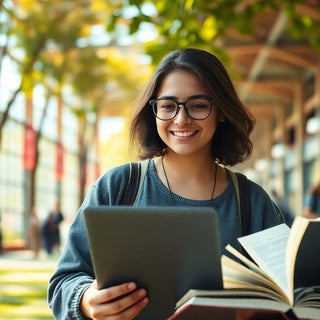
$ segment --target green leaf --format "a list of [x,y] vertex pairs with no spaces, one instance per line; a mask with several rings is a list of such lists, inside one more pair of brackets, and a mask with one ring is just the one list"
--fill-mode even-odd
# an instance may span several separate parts
[[133,17],[135,18],[132,18],[130,25],[130,34],[133,34],[138,31],[140,24],[140,19],[137,17]]

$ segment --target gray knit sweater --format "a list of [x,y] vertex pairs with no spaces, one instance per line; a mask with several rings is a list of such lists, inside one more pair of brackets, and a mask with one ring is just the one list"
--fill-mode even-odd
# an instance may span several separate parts
[[[124,164],[108,171],[99,178],[89,191],[72,224],[62,253],[55,271],[50,281],[48,289],[48,297],[49,305],[57,320],[68,319],[85,319],[79,309],[80,300],[85,289],[90,285],[94,278],[94,273],[86,235],[86,230],[82,211],[88,206],[109,205],[118,205],[125,189],[129,173],[129,164]],[[212,201],[186,199],[173,193],[173,204],[169,189],[160,181],[155,169],[154,161],[150,160],[136,206],[198,206],[202,207],[212,205],[218,213],[222,252],[225,253],[224,248],[228,244],[240,249],[239,245],[236,239],[241,236],[241,232],[235,187],[230,179],[226,190]],[[251,181],[251,202],[252,214],[250,231],[255,232],[283,222],[283,218],[263,188]]]

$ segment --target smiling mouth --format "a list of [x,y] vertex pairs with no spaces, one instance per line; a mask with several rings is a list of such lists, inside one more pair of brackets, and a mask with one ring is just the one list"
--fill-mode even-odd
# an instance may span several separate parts
[[188,130],[190,131],[171,131],[174,136],[181,137],[189,137],[194,135],[199,131],[194,131]]

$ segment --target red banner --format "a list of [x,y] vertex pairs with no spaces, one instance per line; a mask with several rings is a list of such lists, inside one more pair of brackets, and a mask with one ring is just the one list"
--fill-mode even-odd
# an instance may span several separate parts
[[23,163],[25,169],[31,170],[35,168],[36,162],[36,133],[31,124],[26,124],[25,127],[24,142]]
[[60,142],[58,143],[57,144],[57,151],[56,156],[57,154],[56,161],[56,179],[59,181],[63,179],[64,171],[64,150],[63,146],[61,142]]

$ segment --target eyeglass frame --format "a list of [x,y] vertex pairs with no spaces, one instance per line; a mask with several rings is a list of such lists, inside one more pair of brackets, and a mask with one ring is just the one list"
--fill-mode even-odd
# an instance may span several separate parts
[[[204,95],[195,95],[197,96],[192,96],[190,97],[186,100],[182,102],[177,101],[177,100],[172,97],[162,97],[158,99],[153,99],[149,100],[149,103],[152,107],[153,112],[156,118],[163,121],[168,121],[174,119],[178,114],[181,108],[180,105],[184,105],[184,110],[189,118],[200,121],[203,120],[207,119],[210,115],[212,111],[214,100],[212,97]],[[205,118],[197,119],[191,116],[190,116],[188,108],[186,104],[191,100],[195,100],[196,99],[203,99],[207,100],[210,104],[210,109],[208,114]],[[156,102],[160,101],[162,100],[168,100],[172,101],[176,104],[176,108],[175,112],[172,117],[167,119],[163,119],[157,116],[155,108],[156,108]]]

